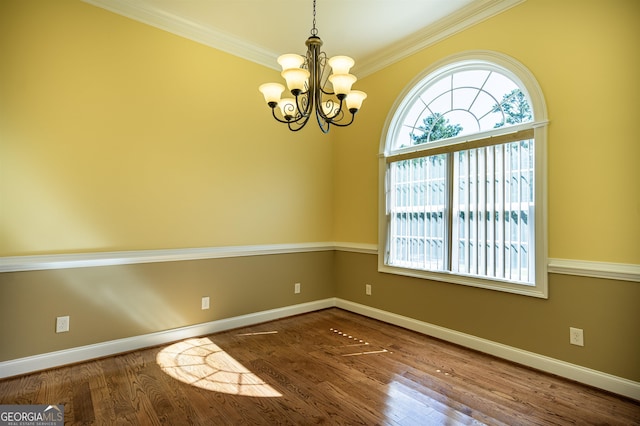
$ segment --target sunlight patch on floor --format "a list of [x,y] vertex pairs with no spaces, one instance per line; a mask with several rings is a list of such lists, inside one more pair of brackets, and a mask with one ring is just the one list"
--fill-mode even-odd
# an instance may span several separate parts
[[208,338],[194,338],[178,342],[165,348],[159,352],[156,358],[157,363],[166,374],[184,383],[207,390],[229,394],[256,397],[281,397],[282,395],[215,344]]

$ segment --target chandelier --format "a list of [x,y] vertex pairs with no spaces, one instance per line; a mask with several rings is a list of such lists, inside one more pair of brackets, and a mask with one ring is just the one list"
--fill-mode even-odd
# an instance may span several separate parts
[[[306,125],[310,117],[314,114],[322,133],[328,133],[330,125],[345,127],[353,123],[356,113],[361,107],[363,100],[368,96],[364,92],[350,89],[358,78],[348,72],[355,62],[352,58],[345,56],[335,56],[328,59],[326,54],[320,50],[323,43],[317,34],[316,23],[316,0],[313,0],[313,25],[310,36],[305,43],[307,47],[306,56],[291,54],[283,54],[276,60],[282,68],[282,76],[286,81],[287,87],[292,97],[281,97],[286,88],[280,83],[263,83],[259,88],[272,112],[273,117],[279,122],[286,124],[291,131],[298,131]],[[331,76],[327,72],[327,65],[332,69]]]

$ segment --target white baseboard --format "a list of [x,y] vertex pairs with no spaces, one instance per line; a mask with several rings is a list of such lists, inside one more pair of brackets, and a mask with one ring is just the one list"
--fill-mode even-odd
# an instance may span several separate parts
[[335,298],[321,300],[300,304],[223,319],[195,325],[95,344],[7,361],[0,362],[0,379],[13,376],[25,374],[126,352],[173,342],[188,338],[196,337],[236,328],[257,324],[289,316],[310,312],[335,306]]
[[145,335],[122,339],[7,361],[0,363],[0,379],[103,357],[205,335],[332,307],[336,307],[418,332],[520,364],[631,398],[640,401],[640,383],[584,367],[509,346],[386,311],[338,298],[330,298],[322,300],[279,308]]
[[640,400],[640,383],[602,372],[534,353],[442,327],[364,305],[341,299],[336,299],[336,307],[415,331],[507,360],[539,370],[550,373],[585,384],[638,400]]

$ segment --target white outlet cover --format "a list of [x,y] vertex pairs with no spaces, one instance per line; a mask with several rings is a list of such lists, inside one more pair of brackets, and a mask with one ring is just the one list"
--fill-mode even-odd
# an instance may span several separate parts
[[574,345],[580,346],[584,346],[584,339],[583,330],[578,328],[570,327],[570,343]]
[[70,319],[69,321],[69,316],[63,316],[61,317],[57,317],[56,320],[56,333],[61,333],[70,331],[69,330],[69,325]]
[[204,310],[209,309],[210,307],[210,299],[207,295],[207,297],[202,297],[201,304],[201,309]]

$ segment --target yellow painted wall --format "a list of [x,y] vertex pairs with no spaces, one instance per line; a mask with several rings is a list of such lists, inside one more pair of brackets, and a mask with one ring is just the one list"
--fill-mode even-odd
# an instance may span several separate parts
[[636,130],[640,92],[640,2],[633,0],[528,0],[520,5],[417,53],[358,82],[360,88],[370,94],[360,114],[356,129],[337,134],[334,154],[335,174],[335,240],[377,244],[378,169],[376,157],[385,120],[401,91],[429,65],[450,55],[469,50],[493,50],[512,56],[526,66],[538,80],[546,99],[550,123],[548,137],[548,179],[549,257],[555,258],[640,264],[640,145]]
[[328,137],[310,128],[293,134],[272,120],[257,85],[279,78],[278,72],[117,15],[77,0],[0,1],[0,256],[37,254],[327,241],[332,237],[332,146]]

